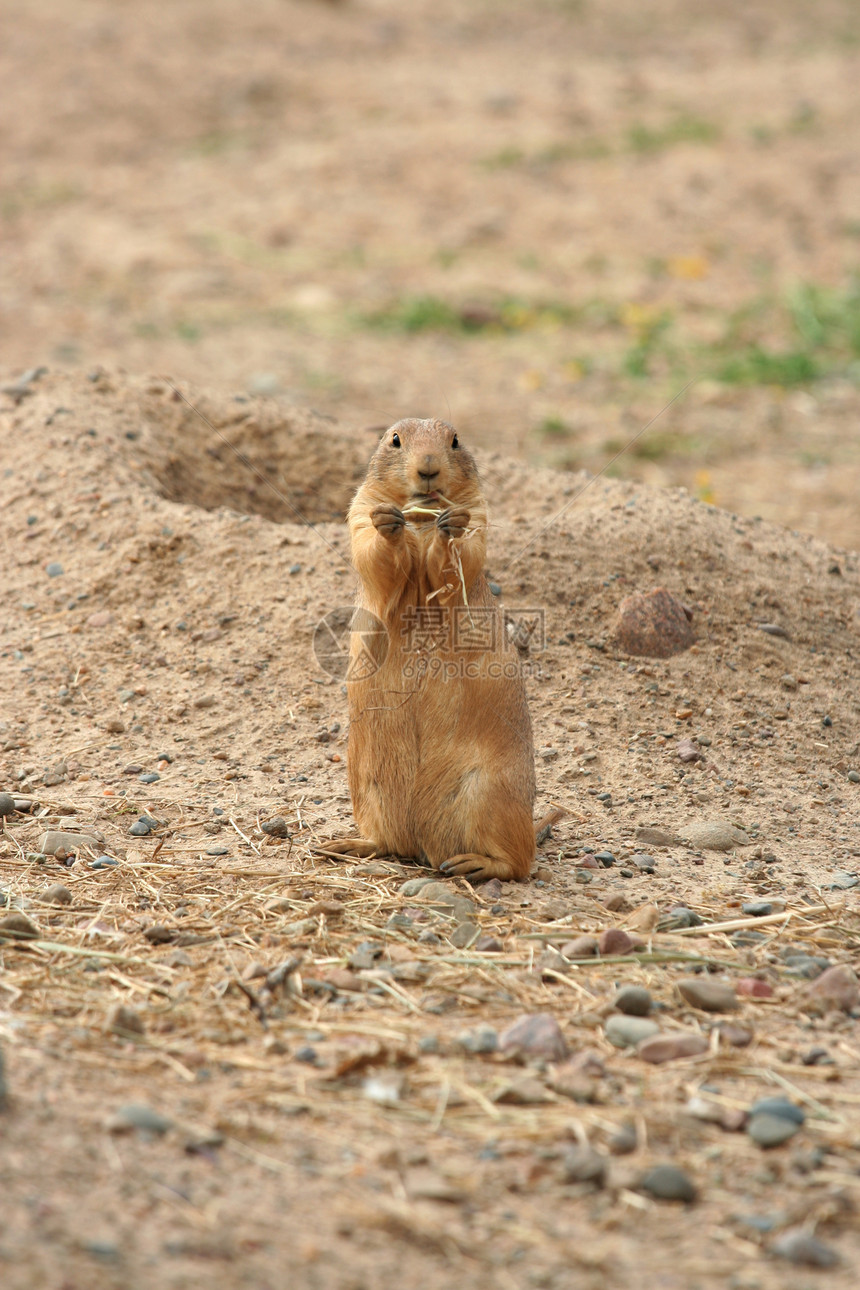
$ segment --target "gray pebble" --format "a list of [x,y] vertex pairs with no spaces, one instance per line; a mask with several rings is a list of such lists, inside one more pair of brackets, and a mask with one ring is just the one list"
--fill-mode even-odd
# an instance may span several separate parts
[[707,1012],[722,1013],[736,1010],[739,1006],[734,987],[727,983],[702,975],[683,979],[676,982],[677,988],[684,999],[694,1007]]
[[832,1247],[827,1245],[810,1232],[800,1227],[783,1232],[773,1243],[770,1248],[773,1255],[798,1265],[821,1268],[835,1267],[840,1261],[839,1255]]
[[289,574],[294,576],[301,573],[302,566],[297,563],[290,566],[289,570]]
[[61,884],[57,884],[50,887],[43,892],[42,899],[47,903],[62,905],[68,905],[72,903],[73,899],[72,893],[68,888]]
[[686,1173],[677,1166],[667,1164],[655,1166],[648,1170],[639,1178],[636,1190],[652,1195],[655,1199],[693,1203],[697,1197],[697,1191],[693,1183]]
[[100,842],[104,846],[104,837],[87,834],[57,830],[49,830],[40,839],[38,845],[39,852],[48,855],[54,855],[60,851],[68,853],[82,849],[96,850]]
[[604,850],[594,853],[594,858],[599,862],[602,867],[611,867],[616,863],[616,859],[613,853],[607,850]]
[[827,885],[830,890],[847,890],[860,884],[860,877],[847,873],[837,873],[831,883]]
[[483,1025],[463,1032],[457,1036],[454,1042],[462,1050],[468,1053],[478,1055],[485,1055],[495,1053],[498,1049],[498,1035],[496,1030],[488,1025]]
[[702,918],[694,911],[684,906],[674,906],[670,911],[670,916],[673,928],[688,928],[702,925]]
[[463,949],[468,947],[476,940],[480,933],[479,928],[474,924],[470,922],[463,922],[457,926],[451,934],[449,939],[455,947]]
[[163,1134],[169,1131],[172,1126],[173,1122],[146,1104],[129,1104],[119,1108],[109,1125],[112,1132],[122,1132],[131,1129],[136,1129],[152,1135]]
[[148,836],[151,832],[150,824],[143,820],[137,820],[130,826],[129,833],[132,836]]
[[431,877],[421,877],[406,881],[399,889],[399,894],[406,897],[412,897],[416,895],[425,887],[435,880]]
[[769,1148],[778,1146],[790,1139],[799,1129],[800,1125],[780,1115],[764,1112],[750,1116],[747,1126],[747,1134],[756,1144],[763,1148]]
[[607,1173],[607,1159],[589,1146],[577,1146],[570,1149],[565,1155],[562,1162],[564,1181],[568,1183],[590,1183],[599,1188],[604,1186]]
[[0,792],[0,816],[11,816],[15,811],[15,805],[14,798],[9,794],[5,792]]
[[860,783],[860,772],[853,770],[848,771],[847,776],[848,781],[855,783]]
[[218,844],[208,848],[207,847],[206,854],[210,856],[224,856],[229,855],[229,848],[220,844]]
[[46,567],[45,571],[49,577],[55,578],[63,575],[64,571],[62,564],[54,561],[49,563]]
[[101,870],[118,866],[119,861],[111,857],[102,855],[90,862],[90,869],[95,870]]
[[750,1109],[750,1115],[754,1116],[758,1114],[769,1114],[778,1116],[788,1120],[797,1125],[801,1125],[805,1122],[806,1114],[801,1107],[782,1097],[771,1097],[758,1100]]
[[617,1156],[629,1154],[636,1150],[638,1143],[635,1125],[629,1122],[622,1125],[619,1130],[610,1137],[607,1144],[610,1152]]
[[493,595],[499,597],[502,593],[502,589],[500,585],[494,582],[488,582],[488,586],[490,591]]
[[607,1040],[617,1048],[634,1048],[641,1042],[658,1034],[661,1029],[657,1023],[644,1017],[636,1015],[629,1016],[621,1015],[612,1015],[605,1021],[604,1032]]
[[272,837],[283,838],[289,837],[289,828],[285,819],[281,816],[275,816],[272,819],[262,822],[260,827],[263,832]]
[[147,772],[139,776],[139,781],[143,784],[151,784],[160,780],[160,775],[156,772]]
[[742,904],[742,913],[748,916],[755,917],[765,917],[773,913],[773,906],[771,902],[765,901],[750,901]]
[[648,855],[636,853],[631,857],[629,863],[634,864],[639,871],[644,873],[651,874],[655,872],[656,866],[656,861]]
[[620,988],[613,1002],[616,1009],[627,1016],[644,1017],[650,1013],[653,1005],[652,997],[649,991],[643,987],[631,985]]

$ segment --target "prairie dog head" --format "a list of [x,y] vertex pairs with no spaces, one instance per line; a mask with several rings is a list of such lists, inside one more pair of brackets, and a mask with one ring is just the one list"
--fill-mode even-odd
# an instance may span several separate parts
[[480,494],[476,464],[470,452],[460,444],[457,433],[451,425],[441,420],[404,419],[396,423],[384,433],[369,466],[368,478],[378,484],[388,500],[401,507],[424,500],[433,503],[467,503]]

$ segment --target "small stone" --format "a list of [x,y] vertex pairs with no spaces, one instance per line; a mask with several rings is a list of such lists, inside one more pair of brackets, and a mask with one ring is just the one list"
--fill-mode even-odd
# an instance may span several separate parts
[[260,826],[262,831],[271,837],[282,838],[288,838],[290,834],[289,828],[284,817],[275,815],[272,819],[262,822]]
[[193,966],[193,960],[189,954],[183,949],[175,949],[161,961],[167,966],[172,968],[189,967]]
[[4,792],[0,792],[0,817],[7,817],[15,814],[15,802],[13,797],[8,793]]
[[522,1060],[536,1059],[557,1062],[564,1061],[568,1054],[568,1048],[562,1032],[556,1019],[549,1014],[527,1014],[520,1017],[499,1036],[499,1049],[507,1057]]
[[585,935],[565,943],[561,947],[561,952],[564,957],[569,960],[596,956],[599,952],[597,939],[591,936]]
[[502,595],[502,589],[500,585],[494,582],[491,581],[487,584],[491,594],[497,597]]
[[479,928],[473,923],[467,921],[459,924],[450,935],[450,941],[457,948],[465,949],[474,943],[477,939],[479,935]]
[[685,738],[678,741],[676,752],[679,759],[684,763],[692,763],[703,760],[703,755],[698,745],[689,738]]
[[414,899],[420,903],[425,903],[439,907],[440,912],[461,922],[469,920],[475,914],[475,906],[473,901],[462,895],[447,883],[432,879],[415,894]]
[[839,1010],[848,1013],[857,1007],[860,1000],[860,988],[856,974],[848,964],[839,964],[825,970],[804,990],[802,998],[803,1005],[808,1011],[825,1012],[831,1010]]
[[86,626],[98,630],[102,629],[111,625],[114,621],[114,616],[110,611],[104,610],[93,612],[86,618]]
[[606,1158],[589,1146],[577,1146],[570,1149],[565,1155],[562,1162],[563,1180],[567,1183],[589,1183],[598,1188],[603,1187],[606,1180],[608,1163]]
[[689,1204],[697,1200],[697,1189],[687,1174],[675,1165],[665,1164],[655,1166],[645,1172],[637,1181],[636,1190],[643,1192],[659,1200],[679,1201]]
[[735,984],[736,993],[751,998],[771,998],[774,994],[774,989],[767,981],[757,977],[746,977],[738,980]]
[[608,868],[613,866],[616,862],[616,856],[610,851],[606,850],[602,850],[594,854],[594,859],[599,863],[601,867]]
[[492,1100],[496,1103],[504,1105],[541,1105],[555,1100],[544,1085],[538,1080],[534,1078],[523,1078],[505,1083],[494,1095]]
[[852,769],[847,772],[846,777],[848,781],[855,784],[860,783],[860,772]]
[[47,903],[59,905],[68,905],[72,903],[73,899],[72,893],[68,888],[61,884],[57,884],[46,889],[42,896],[43,901]]
[[139,775],[139,782],[146,785],[154,783],[160,780],[160,775],[154,771],[152,772],[147,772]]
[[91,861],[89,867],[93,870],[102,870],[110,868],[119,866],[119,861],[114,858],[104,855],[102,855]]
[[99,846],[104,844],[104,837],[74,832],[56,831],[48,831],[43,835],[38,844],[38,850],[42,853],[48,855],[54,855],[61,851],[68,854],[74,851],[85,849],[97,850]]
[[492,936],[481,936],[475,943],[473,948],[477,951],[485,953],[500,953],[504,951],[504,944],[498,937]]
[[160,924],[156,924],[144,929],[143,936],[152,944],[166,944],[172,942],[175,938],[177,934],[176,929],[169,928]]
[[206,849],[206,854],[209,856],[225,856],[230,854],[229,848],[221,844],[216,844]]
[[408,880],[399,888],[399,894],[407,898],[414,897],[435,880],[429,877],[421,877]]
[[135,1129],[152,1136],[166,1134],[173,1126],[173,1122],[146,1104],[129,1104],[120,1108],[109,1123],[108,1127],[111,1132],[125,1132]]
[[643,1060],[654,1065],[701,1055],[708,1051],[709,1045],[706,1036],[693,1032],[676,1032],[672,1034],[658,1035],[639,1044],[637,1048],[637,1054]]
[[834,875],[833,881],[826,885],[829,890],[848,890],[860,884],[860,879],[857,875],[846,873],[838,873]]
[[625,1015],[637,1017],[645,1017],[651,1012],[653,1005],[652,996],[646,988],[633,985],[629,985],[621,988],[616,995],[613,1001],[615,1008]]
[[132,836],[147,836],[151,833],[151,829],[149,823],[141,819],[136,821],[130,826],[129,833]]
[[766,1149],[780,1145],[793,1136],[799,1130],[800,1125],[793,1121],[782,1116],[766,1112],[750,1115],[747,1125],[747,1134],[756,1144]]
[[63,565],[55,561],[51,561],[45,567],[45,571],[50,578],[55,578],[63,575],[64,571]]
[[704,976],[698,976],[679,980],[677,987],[683,998],[694,1007],[707,1012],[720,1013],[736,1010],[739,1006],[734,988],[729,984]]
[[359,944],[348,958],[348,966],[356,971],[369,970],[375,967],[383,952],[383,945],[376,942],[367,941]]
[[765,917],[774,912],[774,907],[772,903],[767,901],[750,901],[742,904],[742,913],[751,917]]
[[610,1153],[617,1156],[630,1154],[637,1149],[638,1141],[636,1129],[633,1123],[627,1122],[621,1126],[617,1132],[610,1136],[607,1145]]
[[609,928],[601,932],[598,941],[599,952],[601,956],[607,956],[626,955],[634,952],[640,943],[621,928]]
[[727,1022],[720,1022],[718,1029],[721,1040],[733,1047],[743,1048],[749,1046],[754,1036],[753,1030],[747,1027]]
[[637,853],[630,857],[629,863],[635,865],[637,869],[641,872],[649,874],[654,874],[656,867],[656,862],[652,857],[645,854]]
[[695,848],[722,851],[729,851],[741,846],[751,845],[751,840],[745,831],[725,822],[715,821],[694,821],[680,830],[680,837]]
[[454,1042],[457,1047],[472,1055],[488,1055],[496,1052],[499,1046],[497,1030],[488,1025],[483,1025],[463,1032],[455,1038]]
[[803,1065],[809,1066],[818,1065],[833,1065],[833,1059],[827,1049],[821,1046],[815,1046],[801,1054],[800,1059]]
[[106,732],[113,733],[124,733],[126,728],[124,722],[117,718],[109,718],[104,723],[104,728]]
[[6,940],[28,940],[37,939],[40,934],[36,925],[24,914],[18,911],[12,911],[0,918],[0,946]]
[[783,1231],[770,1247],[771,1253],[796,1265],[819,1268],[829,1268],[838,1265],[841,1261],[838,1253],[830,1246],[824,1243],[811,1232],[801,1227]]
[[697,640],[683,603],[661,586],[648,593],[636,592],[621,601],[614,629],[615,639],[622,650],[630,655],[660,658],[666,658],[688,649]]
[[806,1114],[801,1107],[782,1097],[769,1097],[757,1101],[750,1109],[749,1113],[751,1117],[760,1114],[772,1114],[788,1120],[797,1125],[805,1124]]
[[128,776],[132,776],[141,774],[143,770],[142,766],[136,763],[128,763],[123,769],[122,773]]
[[620,1048],[634,1048],[641,1043],[659,1035],[660,1028],[657,1023],[642,1016],[630,1015],[611,1015],[605,1022],[604,1031],[606,1039],[614,1046]]
[[702,925],[702,918],[694,911],[685,906],[678,905],[671,908],[669,914],[672,928],[688,928]]
[[111,1030],[118,1034],[142,1036],[145,1032],[145,1024],[139,1013],[133,1009],[123,1004],[117,1004],[111,1010],[108,1016],[108,1022]]
[[637,826],[636,831],[637,841],[649,846],[673,847],[677,845],[678,839],[676,835],[659,827],[645,826]]

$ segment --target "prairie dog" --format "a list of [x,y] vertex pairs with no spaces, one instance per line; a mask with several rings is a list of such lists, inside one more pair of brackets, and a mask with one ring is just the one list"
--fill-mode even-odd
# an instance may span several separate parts
[[353,562],[359,578],[357,609],[377,631],[352,631],[349,688],[348,770],[353,812],[362,836],[335,842],[330,849],[346,855],[389,854],[420,860],[447,875],[461,874],[473,879],[525,879],[535,858],[533,738],[519,656],[505,641],[503,620],[484,576],[487,512],[474,460],[446,421],[408,419],[397,423],[384,433],[348,513]]

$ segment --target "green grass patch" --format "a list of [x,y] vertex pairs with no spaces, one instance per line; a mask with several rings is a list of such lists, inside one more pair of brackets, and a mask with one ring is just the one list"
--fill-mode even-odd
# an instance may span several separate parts
[[537,427],[537,433],[543,437],[552,438],[566,438],[573,433],[571,428],[563,418],[557,415],[550,415],[543,418]]
[[543,327],[575,326],[582,320],[582,309],[564,302],[534,302],[512,297],[486,303],[480,302],[456,304],[432,295],[402,298],[360,317],[359,322],[366,326],[394,332],[415,333],[430,331],[470,334],[485,332],[514,332]]
[[705,119],[684,114],[680,114],[662,126],[654,127],[639,123],[634,124],[627,132],[627,145],[630,151],[641,153],[657,153],[682,143],[713,144],[721,138],[721,129],[714,123]]

